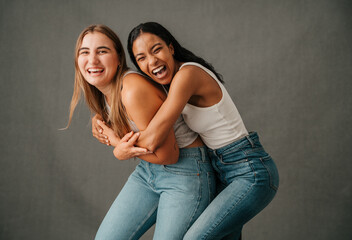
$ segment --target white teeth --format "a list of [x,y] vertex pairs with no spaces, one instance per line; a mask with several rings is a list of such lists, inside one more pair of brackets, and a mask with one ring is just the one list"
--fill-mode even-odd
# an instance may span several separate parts
[[102,69],[88,69],[88,71],[94,73],[98,72],[102,72],[104,70]]
[[156,74],[164,68],[164,66],[160,66],[160,67],[152,71],[154,73],[152,74]]

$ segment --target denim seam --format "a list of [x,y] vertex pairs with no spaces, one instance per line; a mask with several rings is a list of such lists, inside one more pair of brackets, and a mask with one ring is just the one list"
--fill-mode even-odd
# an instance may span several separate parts
[[252,153],[264,151],[264,148],[262,147],[254,147],[256,148],[252,148],[247,150],[243,150],[244,153],[247,154],[251,154]]
[[[251,142],[246,138],[245,140],[244,138],[244,141],[239,143],[232,146],[228,146],[226,149],[226,145],[220,152],[219,150],[219,154],[221,154],[228,153],[226,151],[232,148],[235,148],[232,150],[236,150],[236,151],[246,146],[246,145],[250,145],[252,146]],[[251,138],[254,144],[256,142],[257,138]]]
[[232,207],[228,209],[224,215],[217,221],[215,225],[208,230],[202,239],[204,240],[208,239],[209,233],[211,233],[216,227],[220,225],[225,217],[241,202],[248,194],[255,184],[255,181],[253,184],[249,186],[247,190],[236,203],[232,205]]
[[188,224],[186,230],[190,228],[194,221],[193,220],[196,213],[199,208],[200,203],[202,196],[202,181],[200,181],[200,176],[198,177],[199,185],[199,192],[196,206],[193,212],[193,214],[192,214]]
[[263,158],[260,158],[260,160],[262,164],[265,168],[269,176],[269,184],[272,189],[276,191],[279,189],[271,183],[273,182],[272,176],[268,168],[264,163],[264,162]]
[[158,203],[148,214],[144,221],[141,222],[141,223],[134,232],[129,239],[130,240],[134,238],[134,237],[137,233],[143,226],[147,221],[153,214],[157,209],[158,207]]
[[195,173],[196,172],[192,173],[190,172],[188,173],[180,171],[176,171],[168,169],[165,165],[163,165],[163,169],[167,172],[172,174],[186,176],[198,176],[199,174],[199,172]]
[[167,165],[162,165],[163,169],[167,172],[172,174],[186,176],[199,176],[199,174],[201,174],[200,161],[199,157],[201,158],[202,156],[197,155],[193,158],[197,158],[192,160],[196,161],[195,162],[197,166],[197,172],[185,172],[174,170],[168,168]]
[[[222,153],[219,157],[220,162],[224,165],[232,165],[239,164],[245,162],[249,161],[248,160],[248,158],[243,159],[235,162],[231,162],[227,163],[223,161],[223,155]],[[245,154],[243,155],[248,155],[242,150],[241,151]]]
[[214,198],[215,194],[212,190],[214,186],[212,186],[211,181],[210,177],[211,178],[216,176],[213,175],[215,174],[211,172],[207,172],[207,180],[209,188],[209,192],[208,190],[209,194],[208,193],[209,205]]

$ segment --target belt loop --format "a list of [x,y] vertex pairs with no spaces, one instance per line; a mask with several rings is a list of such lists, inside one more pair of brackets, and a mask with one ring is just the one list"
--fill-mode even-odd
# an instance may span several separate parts
[[251,139],[249,135],[246,136],[247,139],[250,143],[252,147],[253,149],[254,147],[254,143],[252,139]]
[[205,160],[205,152],[203,147],[199,147],[199,150],[201,154],[201,162],[204,162]]

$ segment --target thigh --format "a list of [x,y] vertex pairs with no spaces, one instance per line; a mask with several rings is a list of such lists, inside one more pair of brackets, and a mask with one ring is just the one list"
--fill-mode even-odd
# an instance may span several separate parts
[[130,177],[112,205],[109,210],[100,226],[95,239],[109,240],[124,239],[138,239],[156,222],[156,215],[159,199],[159,195],[152,191],[152,190],[138,174],[134,173]]
[[[235,239],[239,238],[243,225],[261,211],[272,199],[276,192],[268,183],[263,184],[263,179],[268,177],[265,172],[258,171],[258,169],[261,164],[259,159],[239,163],[235,166],[239,169],[238,173],[242,171],[242,175],[231,176],[232,182],[222,191],[218,195],[192,226],[186,235],[184,239],[190,240],[211,239],[222,239],[226,236],[230,235]],[[260,176],[264,174],[265,176]]]
[[171,240],[181,240],[188,229],[210,203],[215,193],[215,176],[213,173],[210,162],[200,156],[195,155],[191,157],[184,157],[180,158],[178,165],[166,166],[165,170],[161,175],[163,176],[162,191],[158,208],[156,228],[155,230],[154,239],[162,240],[166,239]]
[[194,223],[188,231],[184,239],[190,240],[213,239],[221,239],[230,234],[233,235],[240,235],[243,224],[241,220],[242,216],[241,211],[247,211],[244,206],[240,206],[243,202],[247,194],[249,194],[255,181],[253,180],[247,180],[251,178],[247,177],[248,179],[242,179],[238,181],[234,181],[221,192],[217,196]]

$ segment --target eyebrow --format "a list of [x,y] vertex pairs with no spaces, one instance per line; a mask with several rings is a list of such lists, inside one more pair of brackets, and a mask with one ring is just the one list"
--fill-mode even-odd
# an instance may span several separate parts
[[[153,49],[157,46],[160,45],[163,45],[161,43],[157,43],[155,44],[150,48]],[[143,55],[143,53],[139,53],[135,55],[135,59],[136,58],[140,55]]]
[[[105,49],[112,50],[108,47],[105,46],[101,46],[97,48],[98,50],[101,49]],[[84,50],[89,50],[89,48],[87,47],[83,47],[79,49],[79,51]]]
[[152,49],[156,47],[158,45],[163,45],[161,43],[157,43],[155,44],[150,48]]

